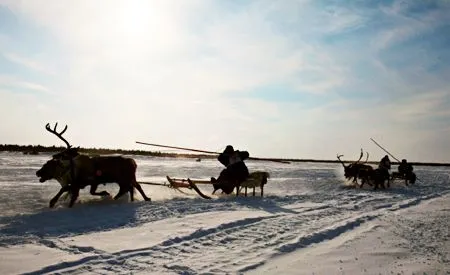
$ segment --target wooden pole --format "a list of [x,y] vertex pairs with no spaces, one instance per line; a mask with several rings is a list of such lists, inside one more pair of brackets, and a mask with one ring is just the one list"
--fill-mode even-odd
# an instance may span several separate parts
[[139,144],[140,144],[153,146],[158,147],[168,148],[175,149],[185,150],[190,151],[203,153],[214,154],[221,154],[219,153],[210,151],[206,151],[202,150],[188,148],[182,147],[173,146],[165,145],[156,144],[148,143],[137,141],[135,142]]
[[169,187],[170,185],[171,184],[161,183],[149,182],[141,181],[137,181],[137,183],[142,184],[152,185],[161,186],[165,186]]
[[372,138],[370,138],[371,140],[372,141],[380,148],[384,151],[394,159],[398,162],[400,162],[399,160],[384,148]]
[[[144,142],[136,141],[136,143],[146,145],[152,146],[159,147],[167,148],[184,150],[202,153],[213,154],[219,155],[221,153],[211,151],[207,151],[198,149],[195,149],[183,147],[173,146],[157,144],[149,143]],[[289,161],[277,160],[278,159],[265,158],[249,157],[249,159],[253,160],[266,161],[270,161],[288,164],[290,163]]]

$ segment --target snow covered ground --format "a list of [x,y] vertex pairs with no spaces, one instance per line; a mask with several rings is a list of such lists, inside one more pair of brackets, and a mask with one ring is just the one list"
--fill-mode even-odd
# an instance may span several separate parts
[[[153,202],[144,202],[139,194],[135,195],[140,201],[128,202],[126,197],[118,201],[94,198],[88,194],[88,190],[82,190],[80,199],[72,209],[67,208],[67,201],[61,200],[55,209],[48,209],[49,199],[58,191],[59,185],[55,180],[40,184],[34,172],[49,159],[48,155],[29,156],[16,153],[0,153],[0,274],[242,274],[450,274],[450,167],[414,167],[420,181],[415,185],[406,187],[398,183],[388,190],[354,189],[343,181],[342,168],[339,164],[247,162],[251,171],[262,170],[270,172],[271,176],[265,190],[265,197],[216,197],[212,200],[204,200],[188,189],[184,193],[165,187],[143,185],[144,190]],[[138,164],[138,180],[165,183],[165,175],[205,179],[219,174],[221,167],[217,161],[205,160],[198,162],[192,159],[169,159],[134,156]],[[115,184],[98,187],[115,193],[118,189]],[[201,185],[200,189],[209,194],[212,187]]]

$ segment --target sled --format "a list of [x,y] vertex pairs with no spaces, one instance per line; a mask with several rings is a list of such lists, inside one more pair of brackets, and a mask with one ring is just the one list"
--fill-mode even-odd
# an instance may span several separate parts
[[195,185],[198,184],[211,184],[211,181],[203,180],[192,180],[188,178],[186,179],[176,178],[172,178],[168,176],[166,176],[167,179],[170,187],[178,189],[179,188],[187,188],[192,189],[199,195],[203,198],[207,199],[211,199],[212,198],[208,196],[201,192],[199,188]]
[[[255,188],[259,187],[261,191],[261,198],[264,193],[264,185],[267,184],[267,180],[270,176],[268,172],[260,171],[257,171],[250,173],[249,177],[243,182],[238,186],[236,188],[236,196],[244,189],[244,196],[247,196],[247,192],[248,188],[252,188],[253,192],[252,193],[254,197],[257,189]],[[187,179],[181,178],[174,178],[166,176],[170,187],[175,188],[187,188],[192,189],[198,194],[202,197],[210,199],[210,197],[201,192],[201,190],[195,185],[200,184],[213,184],[212,180],[205,180],[195,179],[185,178]]]
[[404,181],[405,185],[408,186],[408,182],[409,184],[413,184],[416,182],[417,178],[416,174],[413,171],[409,176],[405,176],[398,172],[393,172],[391,175],[391,181],[398,180],[396,179]]
[[173,177],[166,176],[167,181],[168,179],[169,185],[170,187],[177,188],[191,188],[191,187],[188,180],[189,180],[194,184],[212,184],[210,180],[191,179],[177,178],[171,178]]

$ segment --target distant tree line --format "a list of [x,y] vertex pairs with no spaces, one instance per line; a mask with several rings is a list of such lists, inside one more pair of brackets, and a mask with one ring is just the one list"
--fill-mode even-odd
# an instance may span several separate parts
[[[192,154],[170,153],[155,151],[133,150],[114,149],[100,148],[80,148],[78,152],[93,155],[106,155],[110,154],[133,155],[153,156],[158,157],[176,157],[199,158],[214,158],[215,156],[200,154]],[[54,153],[61,152],[67,148],[63,146],[53,146],[31,145],[22,145],[4,144],[0,144],[0,151],[15,152],[22,152],[25,154]]]
[[[160,157],[186,158],[207,159],[212,159],[217,157],[216,155],[198,154],[193,154],[171,153],[156,151],[132,150],[115,149],[97,148],[80,148],[79,151],[86,154],[95,155],[122,154],[120,155],[136,155]],[[30,145],[22,145],[0,144],[0,151],[17,152],[22,152],[25,154],[37,154],[45,152],[53,153],[60,152],[66,149],[66,147],[60,146],[52,146]],[[327,163],[339,163],[339,160],[305,159],[301,159],[281,158],[277,159],[273,158],[273,160],[280,160],[290,162],[304,162]],[[440,163],[418,162],[409,162],[413,165],[422,166],[450,166],[450,163]],[[370,161],[367,163],[377,165],[378,161]],[[399,163],[391,162],[395,165]],[[344,162],[350,162],[349,160]]]

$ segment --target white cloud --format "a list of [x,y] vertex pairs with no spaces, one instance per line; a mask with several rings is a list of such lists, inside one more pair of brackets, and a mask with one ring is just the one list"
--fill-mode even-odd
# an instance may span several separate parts
[[13,62],[24,66],[31,69],[48,74],[54,75],[56,74],[54,70],[49,68],[45,65],[35,60],[29,59],[14,53],[3,53],[4,57],[11,62]]
[[9,75],[0,75],[0,86],[12,88],[16,88],[28,90],[29,91],[42,92],[50,94],[51,92],[48,88],[40,84],[26,81],[19,79],[16,77]]
[[[138,140],[213,150],[227,144],[248,148],[254,156],[277,156],[334,159],[337,151],[349,156],[357,154],[361,146],[370,148],[369,136],[382,137],[385,142],[405,153],[426,136],[411,122],[419,117],[425,121],[435,118],[434,114],[447,115],[440,104],[442,94],[425,97],[408,97],[404,100],[381,104],[377,98],[357,101],[340,93],[347,88],[356,91],[379,91],[382,96],[408,94],[409,89],[418,89],[418,84],[410,84],[402,72],[393,70],[376,57],[377,52],[414,35],[416,30],[423,32],[434,26],[433,15],[421,21],[403,17],[399,10],[384,10],[395,27],[373,31],[378,46],[370,48],[370,38],[356,46],[347,43],[343,46],[323,43],[323,36],[347,34],[372,22],[366,16],[372,13],[338,6],[322,11],[314,1],[254,1],[236,6],[231,2],[193,1],[99,1],[2,1],[19,16],[51,33],[59,50],[57,54],[45,47],[38,55],[9,52],[4,56],[9,60],[41,72],[56,72],[56,76],[46,76],[45,85],[23,80],[21,76],[2,80],[9,85],[44,92],[54,91],[49,98],[21,102],[17,96],[8,94],[8,103],[0,103],[1,113],[11,112],[19,123],[39,125],[34,135],[39,142],[55,144],[55,139],[42,131],[45,123],[57,120],[69,124],[71,142],[80,146],[139,148],[133,141]],[[254,91],[267,84],[280,84],[293,87],[295,92],[322,97],[327,101],[310,106],[305,102],[268,102],[257,98],[245,99],[239,93]],[[359,81],[354,64],[366,61],[369,65],[378,62],[375,75],[366,82]],[[414,82],[424,82],[423,89],[433,86],[432,91],[446,92],[439,80],[427,75]],[[21,104],[22,115],[4,104]],[[42,115],[31,118],[37,104]],[[7,36],[2,44],[9,44]]]
[[380,33],[374,40],[374,48],[377,50],[382,50],[398,43],[400,43],[414,37],[418,37],[422,34],[444,24],[450,20],[450,15],[447,9],[434,10],[430,11],[426,11],[420,16],[412,16],[408,14],[407,10],[409,6],[406,1],[396,0],[392,6],[384,7],[381,9],[387,17],[387,21],[392,23],[391,27]]

